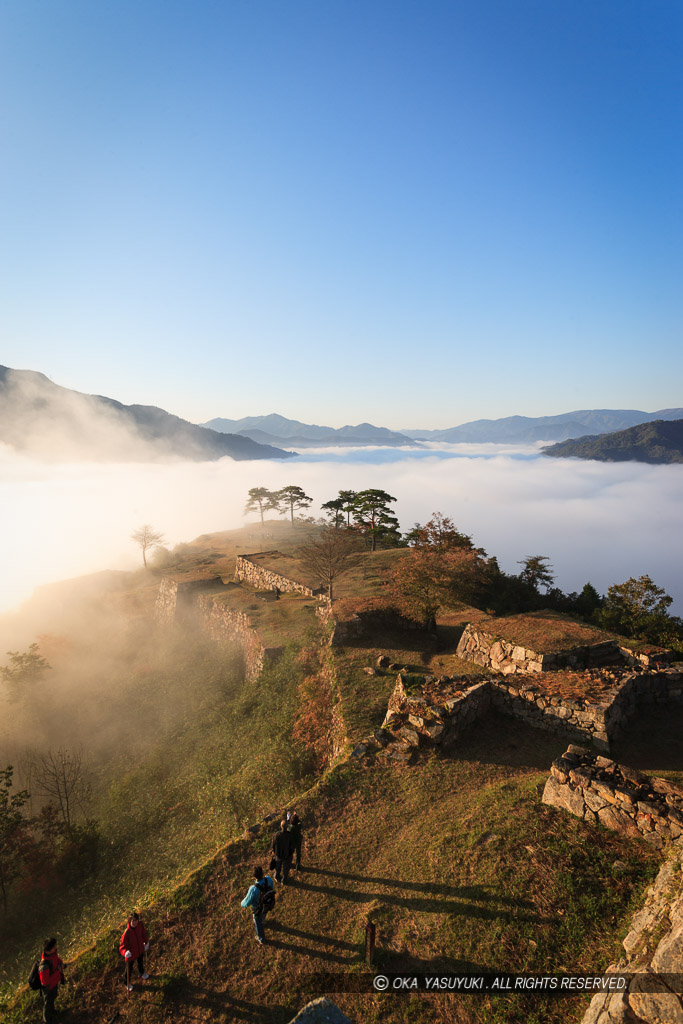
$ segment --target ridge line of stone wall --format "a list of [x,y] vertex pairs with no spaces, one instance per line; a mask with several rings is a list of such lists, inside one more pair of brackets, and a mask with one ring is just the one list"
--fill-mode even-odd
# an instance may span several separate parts
[[256,589],[273,591],[277,588],[282,592],[298,593],[311,597],[316,596],[312,588],[274,571],[265,568],[254,562],[250,555],[236,555],[235,576],[236,580],[247,582]]
[[256,680],[266,665],[279,657],[283,650],[283,646],[266,648],[261,642],[248,616],[244,613],[230,609],[214,600],[214,595],[201,595],[197,601],[202,629],[213,639],[218,642],[236,641],[242,649],[245,662],[245,676],[250,681]]

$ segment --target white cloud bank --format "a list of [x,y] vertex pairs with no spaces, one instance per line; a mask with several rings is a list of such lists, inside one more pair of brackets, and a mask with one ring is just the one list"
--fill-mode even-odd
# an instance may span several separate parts
[[425,449],[317,449],[288,462],[265,461],[156,464],[42,464],[0,447],[0,495],[4,544],[3,570],[0,582],[0,609],[9,609],[28,597],[36,585],[106,568],[136,567],[140,553],[128,535],[146,521],[165,533],[169,546],[205,533],[242,526],[246,491],[254,485],[274,489],[295,482],[314,498],[313,514],[341,488],[383,488],[398,498],[397,511],[403,530],[437,510],[452,516],[458,527],[498,558],[506,571],[517,571],[517,560],[529,554],[548,554],[563,590],[578,590],[589,578],[602,593],[612,583],[647,572],[675,598],[678,614],[683,613],[680,524],[683,501],[683,466],[651,466],[633,463],[610,464],[540,457],[536,446],[431,445]]

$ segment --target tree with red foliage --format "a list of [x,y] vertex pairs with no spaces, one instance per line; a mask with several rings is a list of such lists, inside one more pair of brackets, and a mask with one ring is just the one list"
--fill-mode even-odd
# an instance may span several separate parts
[[488,581],[489,565],[480,551],[462,548],[444,551],[422,548],[414,551],[400,560],[390,573],[389,590],[402,609],[427,629],[434,630],[436,626],[436,613],[443,605],[452,607],[472,602]]
[[[424,525],[416,523],[413,529],[406,535],[409,545],[419,550],[427,549],[434,552],[444,552],[456,550],[475,550],[471,537],[460,532],[455,526],[451,518],[443,515],[439,512],[434,512],[431,519]],[[483,550],[479,549],[483,555]]]

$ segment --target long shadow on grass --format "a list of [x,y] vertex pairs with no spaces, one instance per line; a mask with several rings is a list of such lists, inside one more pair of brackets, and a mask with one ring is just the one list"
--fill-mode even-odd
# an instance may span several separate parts
[[370,893],[362,893],[355,890],[316,885],[298,880],[297,888],[357,903],[369,903],[375,901],[414,911],[441,914],[448,914],[490,920],[504,918],[541,924],[553,922],[554,918],[546,918],[530,913],[516,913],[503,908],[489,908],[449,899],[440,898],[436,900],[422,899],[414,897],[400,897],[380,892]]
[[485,974],[495,970],[489,965],[485,966],[469,961],[440,956],[430,960],[425,960],[406,952],[402,953],[382,948],[376,959],[376,966],[389,973],[431,974],[435,972]]
[[[307,875],[314,874],[327,876],[370,884],[376,884],[399,888],[410,889],[439,896],[459,897],[479,901],[494,901],[527,908],[534,906],[531,902],[489,892],[482,886],[470,886],[456,887],[448,886],[438,883],[422,883],[393,878],[384,878],[351,874],[312,867],[307,867]],[[301,886],[303,882],[299,878],[296,885]]]
[[275,921],[268,924],[269,930],[285,933],[288,935],[295,936],[324,944],[351,951],[358,952],[358,945],[338,939],[306,932],[293,928],[288,925],[283,925],[281,922]]
[[[201,987],[190,982],[187,978],[182,978],[167,1005],[171,1005],[178,1014],[178,1019],[192,1019],[192,1015],[187,1008],[192,1006],[213,1011],[217,1014],[225,1014],[229,1011],[232,1019],[257,1024],[287,1024],[291,1019],[293,1011],[281,1006],[266,1006],[233,997],[227,992],[221,992],[214,989]],[[163,986],[152,984],[149,988],[163,990]],[[201,1019],[205,1019],[203,1014]]]
[[[361,959],[356,948],[354,946],[354,956],[345,956],[323,950],[314,949],[309,947],[298,944],[285,942],[281,939],[267,936],[267,945],[276,949],[285,950],[292,952],[299,956],[304,956],[325,961],[331,963],[342,964],[347,966],[356,961]],[[311,936],[315,941],[324,941],[320,936]]]

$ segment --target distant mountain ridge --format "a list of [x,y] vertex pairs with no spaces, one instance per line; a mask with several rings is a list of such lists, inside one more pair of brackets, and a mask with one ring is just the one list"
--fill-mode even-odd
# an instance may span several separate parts
[[56,385],[42,373],[0,366],[0,441],[21,452],[51,461],[103,461],[214,460],[227,456],[237,460],[291,457],[291,453],[275,447],[261,445],[247,437],[216,432],[188,422],[157,407],[136,405],[127,406],[111,398],[85,394]]
[[683,463],[683,418],[671,421],[659,420],[638,425],[625,430],[602,435],[586,436],[581,438],[568,440],[543,449],[543,454],[555,457],[577,458],[611,462],[622,461],[633,461],[660,464]]
[[683,418],[683,408],[672,408],[650,413],[638,410],[579,410],[556,415],[540,417],[511,416],[498,419],[481,419],[445,429],[403,429],[399,432],[366,423],[338,428],[306,423],[276,414],[244,417],[240,419],[215,418],[202,425],[215,430],[230,432],[250,437],[260,443],[279,444],[285,442],[298,448],[318,446],[380,444],[396,446],[417,445],[422,441],[461,443],[533,443],[541,441],[559,441],[588,435],[600,435],[658,420],[672,421]]
[[683,408],[673,408],[650,413],[638,410],[580,410],[551,416],[539,417],[512,416],[494,420],[484,419],[469,422],[443,430],[403,430],[410,436],[420,440],[470,443],[531,443],[539,441],[560,441],[588,434],[599,435],[629,428],[636,425],[657,420],[675,420],[683,417]]
[[297,447],[375,445],[419,447],[419,442],[401,433],[367,423],[362,423],[355,426],[347,425],[341,428],[336,428],[304,423],[300,421],[288,419],[278,414],[246,417],[238,420],[215,418],[201,425],[219,431],[227,431],[247,437],[262,443],[280,443],[284,441]]

